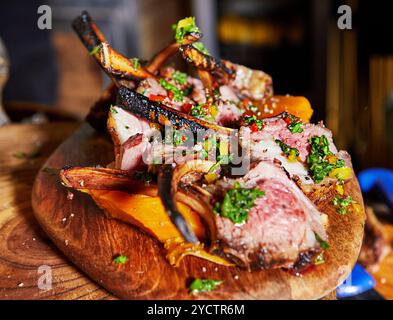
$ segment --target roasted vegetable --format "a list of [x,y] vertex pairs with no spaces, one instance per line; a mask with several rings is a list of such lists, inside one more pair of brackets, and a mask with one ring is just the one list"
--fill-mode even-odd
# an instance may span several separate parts
[[[208,192],[201,188],[199,188],[196,182],[204,177],[205,174],[209,173],[216,162],[200,160],[193,160],[181,165],[176,166],[175,168],[171,165],[165,165],[162,173],[158,182],[159,195],[169,216],[174,216],[178,215],[178,211],[174,201],[178,200],[189,205],[192,209],[200,215],[205,224],[208,228],[208,234],[210,245],[214,245],[216,232],[213,214],[213,210],[210,204],[212,195]],[[183,220],[181,223],[181,228],[187,228],[183,224]],[[182,230],[179,227],[179,230],[182,234]],[[172,199],[169,202],[168,198]]]
[[67,187],[79,190],[89,189],[90,190],[123,190],[134,193],[141,193],[153,196],[157,196],[157,187],[149,184],[138,176],[138,172],[129,172],[120,170],[105,168],[83,167],[68,167],[70,168],[65,168],[60,171],[60,178],[63,185]]
[[187,206],[179,202],[177,204],[179,210],[194,233],[201,242],[197,244],[187,243],[167,215],[159,197],[153,197],[143,194],[131,194],[120,191],[86,190],[80,190],[89,194],[97,204],[101,208],[105,211],[108,217],[115,218],[126,222],[138,227],[163,243],[167,251],[167,258],[172,265],[177,266],[184,257],[188,255],[192,255],[219,264],[227,266],[233,265],[224,259],[206,252],[202,243],[205,236],[205,230],[202,222],[198,215]]
[[309,101],[305,97],[287,96],[275,96],[259,101],[255,101],[251,104],[256,106],[256,112],[260,118],[265,118],[274,117],[279,115],[284,112],[286,112],[292,115],[299,117],[304,123],[309,123],[313,114],[313,110],[311,106]]

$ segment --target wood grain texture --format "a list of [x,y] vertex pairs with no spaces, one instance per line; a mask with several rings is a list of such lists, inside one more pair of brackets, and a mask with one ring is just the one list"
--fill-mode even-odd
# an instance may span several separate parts
[[[86,194],[75,193],[73,200],[67,200],[67,190],[60,184],[57,176],[50,175],[41,170],[38,174],[33,189],[32,201],[36,218],[49,236],[63,253],[80,268],[98,283],[119,297],[127,299],[187,299],[191,298],[187,291],[187,283],[193,278],[205,278],[220,279],[225,281],[217,291],[197,297],[204,299],[210,298],[221,299],[318,299],[329,294],[348,276],[357,258],[361,246],[365,217],[364,212],[349,214],[345,216],[338,215],[328,199],[319,203],[320,209],[329,215],[329,224],[328,233],[331,247],[325,256],[327,263],[300,276],[294,276],[283,270],[275,270],[255,272],[250,273],[236,268],[221,267],[194,257],[188,257],[182,261],[179,268],[171,267],[165,258],[165,251],[158,242],[130,225],[105,217],[102,212]],[[85,124],[81,129],[60,146],[44,165],[48,167],[60,168],[66,165],[105,165],[113,159],[112,144]],[[346,186],[355,200],[362,204],[361,194],[355,178]],[[117,266],[112,263],[113,257],[119,254],[127,255],[129,260],[125,265]]]
[[[42,125],[11,125],[0,128],[0,280],[0,299],[113,299],[113,296],[93,282],[74,267],[53,244],[39,226],[33,215],[31,204],[31,192],[35,176],[42,164],[58,145],[76,129],[77,124],[65,123],[55,123]],[[39,290],[38,285],[38,268],[43,265],[51,267],[52,273],[52,290]],[[21,152],[35,155],[27,157],[20,157]]]

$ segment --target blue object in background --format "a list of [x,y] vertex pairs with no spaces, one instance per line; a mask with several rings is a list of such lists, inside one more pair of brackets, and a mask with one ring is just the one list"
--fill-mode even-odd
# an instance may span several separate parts
[[351,274],[345,281],[342,285],[337,288],[336,294],[339,299],[351,297],[364,293],[374,288],[376,284],[375,280],[374,280],[370,274],[358,264],[356,264]]
[[384,196],[388,206],[393,209],[393,171],[391,170],[379,168],[369,169],[361,172],[358,176],[358,178],[362,192],[370,192],[373,188],[377,188],[382,192]]
[[[373,168],[361,172],[358,176],[358,178],[361,190],[364,193],[370,192],[372,189],[377,188],[383,195],[389,207],[393,208],[393,171],[391,170],[379,168]],[[347,298],[362,294],[374,288],[376,284],[374,279],[358,264],[356,264],[351,274],[342,285],[337,288],[337,298]]]

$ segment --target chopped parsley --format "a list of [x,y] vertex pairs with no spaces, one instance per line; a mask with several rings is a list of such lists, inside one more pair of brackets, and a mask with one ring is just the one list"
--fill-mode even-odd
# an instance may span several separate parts
[[58,175],[60,170],[56,168],[50,167],[44,167],[42,171],[52,176],[57,175]]
[[324,135],[320,137],[313,137],[309,139],[310,149],[310,153],[307,157],[307,164],[313,180],[317,183],[321,182],[333,169],[340,168],[345,166],[345,161],[341,160],[329,161],[329,157],[334,159],[333,153],[330,151],[328,139]]
[[99,45],[95,47],[88,53],[92,56],[96,54],[100,51],[100,47]]
[[20,159],[32,159],[37,158],[40,154],[40,149],[39,151],[38,149],[31,152],[24,152],[20,151],[13,154],[14,157]]
[[293,134],[296,133],[302,133],[303,131],[303,124],[300,119],[300,118],[297,117],[292,115],[288,115],[285,119],[288,125],[287,127]]
[[279,140],[275,140],[275,141],[280,147],[283,153],[291,160],[295,160],[299,155],[299,151],[297,148],[293,148],[284,143],[283,141]]
[[192,92],[194,88],[194,86],[193,85],[189,85],[191,86],[186,86],[188,87],[184,88],[182,92],[183,96],[189,96]]
[[206,55],[210,55],[210,54],[208,50],[204,45],[202,42],[196,42],[192,44],[193,47],[202,53]]
[[132,58],[131,60],[133,64],[133,68],[135,69],[139,69],[141,66],[140,60],[137,58]]
[[175,101],[182,102],[184,97],[182,91],[174,85],[163,79],[160,79],[159,82],[162,87],[168,91],[172,92],[173,96],[173,100]]
[[329,249],[329,247],[330,247],[328,243],[321,238],[319,234],[315,233],[315,237],[316,239],[319,243],[322,249],[325,250]]
[[195,294],[214,291],[217,287],[218,286],[222,284],[224,282],[221,280],[201,279],[194,279],[190,285],[189,290],[190,294]]
[[248,219],[248,212],[254,205],[256,199],[261,197],[265,195],[265,192],[258,189],[246,189],[242,188],[239,182],[235,182],[234,189],[228,191],[224,197],[223,202],[216,202],[214,208],[214,212],[226,218],[229,218],[233,223],[240,224],[244,222]]
[[324,254],[324,252],[321,252],[314,260],[314,265],[316,266],[321,265],[325,263]]
[[117,114],[118,112],[112,104],[110,107],[110,112],[114,114]]
[[217,158],[218,161],[209,169],[209,173],[214,173],[218,167],[222,165],[226,165],[230,164],[233,161],[234,155],[232,154],[228,155],[219,155]]
[[[244,118],[245,122],[248,126],[254,127],[258,130],[255,131],[261,131],[263,129],[264,125],[262,120],[256,119],[258,118],[254,115],[252,116],[247,116]],[[251,130],[254,131],[256,130]]]
[[172,138],[170,135],[166,135],[165,140],[164,138],[164,143],[167,144],[171,145],[172,144],[176,146],[179,146],[183,144],[188,140],[187,133],[186,131],[181,130],[173,129],[173,133]]
[[185,84],[187,80],[187,74],[185,73],[183,73],[179,71],[174,71],[172,75],[172,79],[174,80],[181,85]]
[[256,106],[257,105],[249,104],[246,108],[250,111],[254,113],[257,113],[259,110],[260,109]]
[[200,29],[196,26],[195,19],[195,17],[189,17],[181,20],[176,24],[172,25],[172,28],[175,32],[175,38],[177,43],[182,43],[182,42],[187,34],[194,33],[200,33]]
[[216,106],[214,105],[204,104],[201,104],[197,105],[193,105],[190,112],[191,115],[196,118],[205,120],[211,122],[215,122],[215,115],[216,117],[218,111]]
[[123,264],[124,264],[128,261],[128,257],[124,255],[119,255],[113,259],[113,262],[118,265]]
[[332,201],[333,205],[337,207],[337,212],[342,215],[343,215],[347,214],[348,207],[353,203],[353,200],[351,196],[343,197],[339,195],[336,195],[333,199]]

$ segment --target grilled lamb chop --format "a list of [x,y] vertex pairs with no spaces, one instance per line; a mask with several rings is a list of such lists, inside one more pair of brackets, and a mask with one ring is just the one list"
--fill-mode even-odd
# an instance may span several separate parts
[[[320,137],[325,136],[328,142],[328,146],[331,153],[339,159],[348,160],[343,154],[338,152],[334,144],[331,131],[324,126],[323,123],[316,124],[301,124],[301,132],[292,133],[288,128],[288,124],[285,120],[289,115],[285,113],[277,117],[265,119],[263,121],[263,129],[253,133],[249,127],[241,127],[240,132],[241,137],[240,142],[243,148],[249,150],[251,162],[266,161],[266,160],[275,161],[279,161],[293,179],[298,181],[300,185],[312,185],[314,182],[309,173],[306,161],[307,157],[310,153],[310,146],[309,139],[313,137]],[[288,159],[288,155],[285,155],[281,146],[283,145],[297,150],[298,156],[294,159]]]
[[221,246],[221,250],[225,256],[250,269],[288,268],[301,269],[312,262],[312,258],[321,251],[320,239],[326,240],[326,233],[322,221],[322,215],[309,199],[303,194],[293,181],[291,181],[283,170],[270,162],[261,162],[241,180],[245,188],[257,188],[265,192],[265,195],[255,200],[254,207],[249,210],[247,221],[240,225],[235,224],[229,219],[220,215],[216,215],[217,238]]

